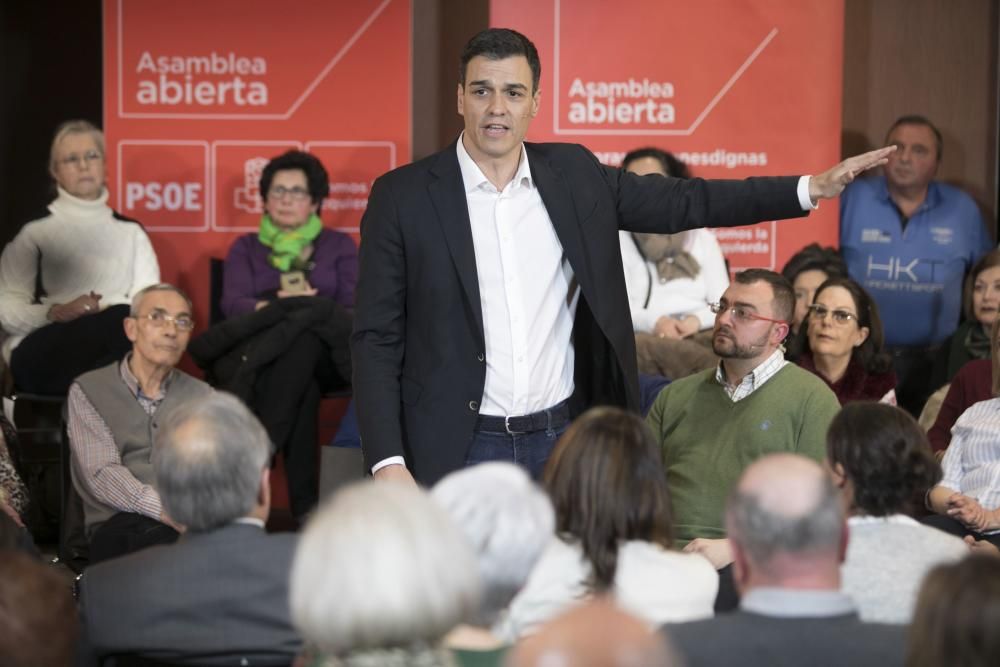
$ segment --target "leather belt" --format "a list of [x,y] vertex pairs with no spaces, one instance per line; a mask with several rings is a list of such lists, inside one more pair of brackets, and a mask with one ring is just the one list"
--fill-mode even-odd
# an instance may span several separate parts
[[477,418],[476,429],[480,431],[515,434],[521,434],[563,427],[570,422],[569,410],[566,401],[553,407],[527,415],[513,416],[501,416],[481,415]]

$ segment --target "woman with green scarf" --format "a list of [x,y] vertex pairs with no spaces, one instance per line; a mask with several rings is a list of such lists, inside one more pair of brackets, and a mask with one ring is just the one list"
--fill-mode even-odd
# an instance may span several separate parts
[[[323,227],[318,213],[329,191],[329,176],[320,161],[310,154],[293,150],[272,159],[262,171],[259,188],[264,210],[258,231],[236,239],[225,261],[221,308],[227,319],[261,310],[280,299],[309,297],[333,300],[348,309],[353,308],[357,271],[357,249],[352,237]],[[325,390],[344,386],[349,379],[339,377],[332,364],[330,351],[322,338],[311,331],[304,331],[277,353],[275,360],[255,379],[253,406],[279,451],[284,453],[293,516],[301,517],[315,505],[317,494],[315,462],[316,420],[319,398]]]

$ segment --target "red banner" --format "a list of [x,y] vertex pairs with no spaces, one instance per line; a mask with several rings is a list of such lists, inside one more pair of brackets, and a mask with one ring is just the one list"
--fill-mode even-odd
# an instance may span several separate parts
[[257,182],[267,160],[293,147],[319,156],[330,174],[330,196],[324,201],[322,215],[325,225],[355,234],[374,178],[410,160],[411,90],[410,0],[300,0],[289,5],[260,0],[232,0],[151,2],[143,0],[104,0],[105,129],[108,145],[108,180],[113,208],[144,223],[158,254],[163,279],[179,285],[193,297],[200,330],[208,322],[209,257],[224,257],[236,235],[256,230],[262,211]]
[[[843,21],[843,0],[703,0],[699,2],[664,2],[660,0],[507,0],[491,4],[491,25],[520,30],[537,45],[542,63],[542,107],[528,134],[531,141],[570,141],[585,144],[606,164],[619,164],[627,151],[651,144],[669,151],[688,164],[694,175],[712,178],[740,178],[757,175],[818,173],[840,160]],[[790,255],[809,242],[837,245],[838,223],[836,202],[828,202],[806,222],[762,223],[749,228],[715,230],[732,269],[759,267],[779,269]]]

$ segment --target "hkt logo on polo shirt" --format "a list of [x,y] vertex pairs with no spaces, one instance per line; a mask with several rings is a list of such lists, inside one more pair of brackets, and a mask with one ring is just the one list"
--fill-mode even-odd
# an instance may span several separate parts
[[895,281],[900,280],[900,277],[905,275],[913,282],[918,282],[918,279],[913,270],[919,263],[919,259],[913,259],[905,265],[899,257],[889,257],[887,263],[881,263],[875,262],[873,257],[869,254],[867,269],[867,278],[883,278],[887,280]]

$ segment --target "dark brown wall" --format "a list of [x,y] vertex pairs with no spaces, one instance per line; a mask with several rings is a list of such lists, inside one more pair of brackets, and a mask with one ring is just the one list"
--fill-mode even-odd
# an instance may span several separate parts
[[846,0],[843,117],[843,147],[846,155],[880,145],[892,120],[910,112],[925,115],[942,130],[945,144],[939,178],[965,188],[979,202],[994,233],[997,207],[997,118],[998,4],[995,0]]

